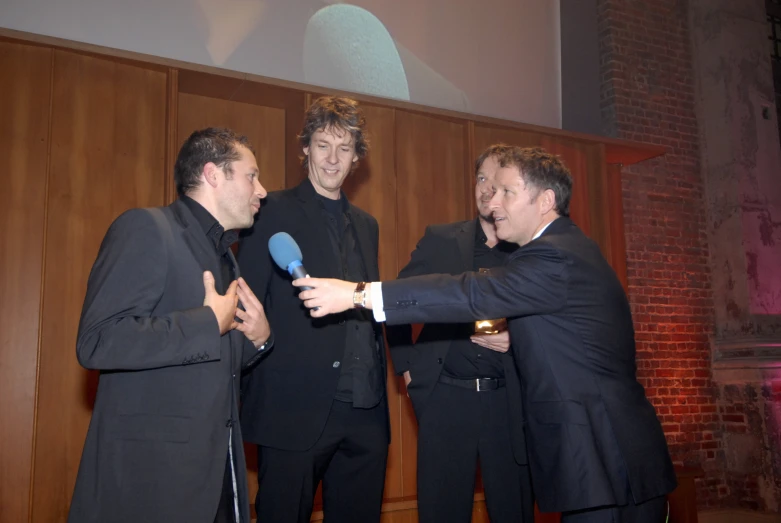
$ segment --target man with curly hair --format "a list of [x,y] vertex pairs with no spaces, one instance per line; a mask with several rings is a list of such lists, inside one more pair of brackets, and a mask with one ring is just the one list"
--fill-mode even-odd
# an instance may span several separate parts
[[301,306],[287,273],[275,267],[266,248],[270,237],[281,230],[290,234],[300,246],[307,269],[312,275],[364,281],[378,278],[378,223],[372,216],[351,204],[340,187],[368,149],[363,113],[355,100],[339,97],[324,97],[315,101],[307,112],[299,141],[304,155],[302,163],[308,178],[294,188],[271,193],[253,230],[241,242],[238,257],[245,278],[263,302],[271,323],[275,325],[276,349],[245,379],[241,417],[245,440],[258,444],[259,484],[256,505],[259,523],[306,523],[310,520],[316,488],[323,481],[323,508],[326,521],[368,523],[379,521],[389,440],[385,352],[381,328],[369,311],[353,310],[321,320],[312,319]]

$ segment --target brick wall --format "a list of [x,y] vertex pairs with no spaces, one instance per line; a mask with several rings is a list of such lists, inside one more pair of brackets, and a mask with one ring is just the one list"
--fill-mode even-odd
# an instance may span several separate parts
[[675,465],[698,465],[707,473],[698,483],[698,504],[701,508],[723,506],[728,490],[723,471],[724,455],[720,421],[710,367],[711,354],[710,343],[714,314],[711,289],[703,182],[700,169],[700,141],[695,108],[695,89],[686,0],[598,0],[601,89],[601,112],[605,135],[662,145],[668,150],[664,158],[623,170],[623,197],[627,251],[629,296],[634,316],[638,349],[638,374],[660,416]]

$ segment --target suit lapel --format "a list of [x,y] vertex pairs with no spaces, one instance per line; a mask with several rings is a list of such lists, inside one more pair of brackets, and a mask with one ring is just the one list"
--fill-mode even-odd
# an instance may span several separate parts
[[228,254],[232,267],[233,277],[237,280],[241,275],[239,266],[235,257],[232,250],[228,248]]
[[357,240],[359,249],[365,266],[369,280],[374,281],[379,280],[379,273],[376,259],[373,255],[373,244],[368,225],[361,215],[355,211],[355,207],[350,204],[351,213],[351,217]]
[[[230,331],[231,341],[231,347],[235,354],[234,361],[242,361],[243,344],[246,339],[241,331],[235,329]],[[233,277],[236,281],[241,275],[239,266],[232,250],[228,248],[228,256],[232,266]],[[246,310],[240,301],[239,306],[244,310]]]
[[474,243],[476,232],[476,220],[470,220],[472,221],[465,222],[456,235],[456,239],[461,260],[462,266],[468,271],[472,271],[474,264]]
[[184,240],[197,262],[204,271],[209,270],[213,275],[218,289],[223,287],[221,271],[219,269],[219,261],[215,249],[210,243],[196,219],[186,205],[179,200],[170,205],[182,228],[182,235]]

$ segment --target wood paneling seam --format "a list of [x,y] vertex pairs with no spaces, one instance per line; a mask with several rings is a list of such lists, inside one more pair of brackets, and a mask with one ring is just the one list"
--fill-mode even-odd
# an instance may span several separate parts
[[27,520],[31,523],[33,519],[35,468],[38,416],[42,332],[44,316],[44,299],[46,264],[49,205],[49,185],[51,169],[52,131],[53,124],[52,119],[53,112],[54,94],[55,59],[56,51],[52,49],[50,53],[50,68],[49,101],[47,128],[47,155],[46,170],[44,182],[44,210],[41,252],[41,272],[39,294],[39,313],[36,352],[35,376],[33,418],[30,466],[30,479],[28,501],[28,511]]

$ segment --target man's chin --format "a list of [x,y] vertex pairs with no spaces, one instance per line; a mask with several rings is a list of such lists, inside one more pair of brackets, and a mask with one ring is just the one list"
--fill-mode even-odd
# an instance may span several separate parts
[[494,224],[495,221],[493,215],[489,212],[487,215],[479,212],[479,216],[481,220],[486,222],[490,224]]

